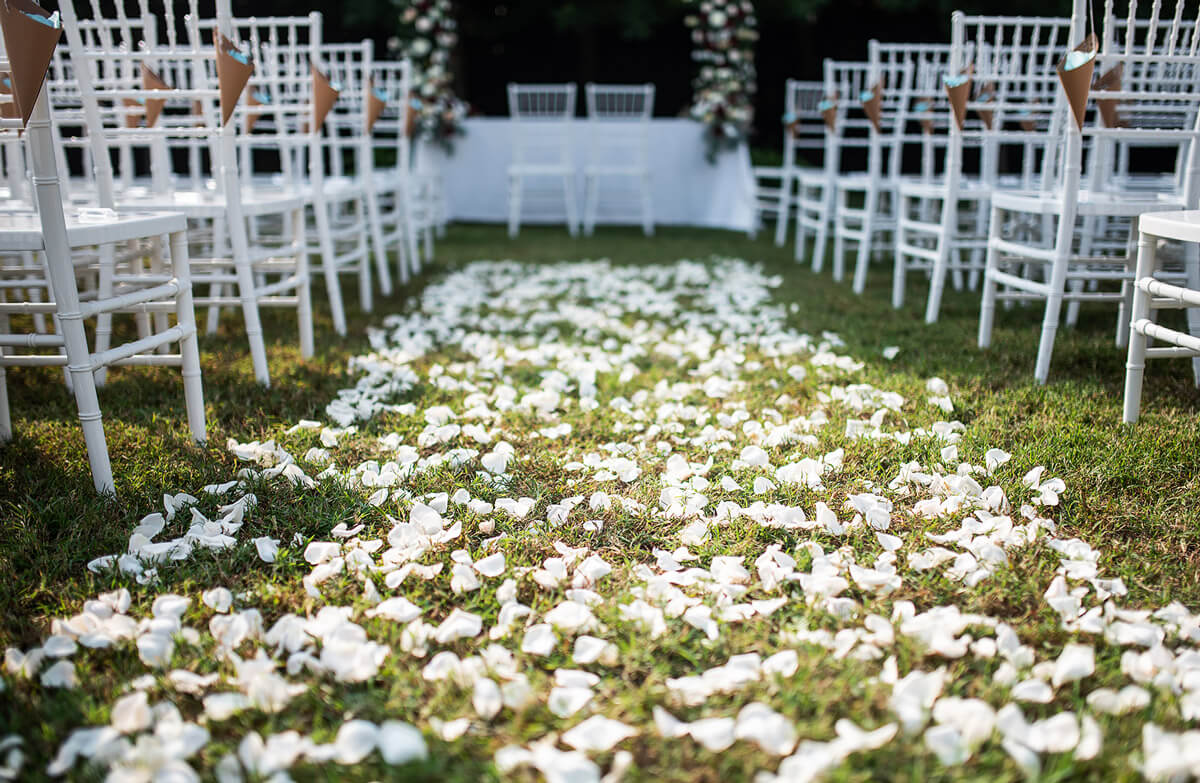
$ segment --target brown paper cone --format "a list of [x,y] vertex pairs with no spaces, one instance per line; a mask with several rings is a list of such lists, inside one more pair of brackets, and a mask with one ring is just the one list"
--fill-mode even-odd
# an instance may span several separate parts
[[238,52],[237,47],[222,34],[218,33],[217,49],[217,72],[220,91],[219,100],[223,126],[228,122],[245,87],[255,69],[253,62],[242,63],[230,52]]
[[367,127],[368,133],[373,131],[374,126],[387,105],[387,101],[377,95],[373,78],[369,81],[368,90],[367,117]]
[[[246,114],[245,123],[246,132],[252,132],[256,124],[261,115],[259,112],[251,112]],[[257,92],[252,90],[247,96],[247,104],[250,106],[261,106],[265,104],[257,96]]]
[[31,15],[50,20],[51,14],[31,0],[0,0],[0,24],[11,69],[12,89],[17,109],[23,123],[27,124],[39,94],[55,48],[62,34],[61,21],[54,26],[37,21]]
[[972,84],[971,75],[973,71],[973,66],[958,75],[967,77],[963,83],[956,86],[943,85],[949,100],[955,125],[961,131],[964,125],[966,116],[966,107]]
[[133,98],[123,98],[122,103],[125,108],[131,110],[125,113],[124,122],[126,128],[137,128],[141,126],[141,122],[145,114],[144,104]]
[[405,136],[409,138],[413,137],[415,132],[417,117],[417,111],[410,102],[406,107],[405,118]]
[[310,65],[313,81],[314,115],[314,131],[319,133],[328,114],[337,100],[340,93],[330,82],[327,76],[320,71],[315,65]]
[[[994,88],[990,83],[982,87],[976,98],[976,102],[987,103],[995,103],[995,97]],[[991,109],[983,109],[979,108],[976,112],[987,130],[992,130],[994,119],[994,111]]]
[[[1103,125],[1107,128],[1123,127],[1126,122],[1119,116],[1118,107],[1118,101],[1110,99],[1102,99],[1098,97],[1097,104]],[[1122,90],[1123,72],[1123,63],[1119,63],[1100,76],[1096,81],[1094,88],[1097,92],[1106,91],[1118,91]]]
[[[1080,131],[1085,120],[1086,108],[1095,66],[1095,57],[1071,71],[1064,70],[1066,57],[1057,66],[1057,74],[1067,97],[1071,112]],[[1098,41],[1095,35],[1091,34],[1074,50],[1082,52],[1098,52]]]
[[881,84],[877,82],[872,88],[873,95],[870,99],[861,102],[862,109],[871,123],[875,131],[879,133],[882,111],[882,89]]
[[[143,89],[148,90],[173,90],[158,74],[142,63],[141,70]],[[166,99],[155,99],[147,98],[145,102],[146,127],[154,127],[166,103]]]

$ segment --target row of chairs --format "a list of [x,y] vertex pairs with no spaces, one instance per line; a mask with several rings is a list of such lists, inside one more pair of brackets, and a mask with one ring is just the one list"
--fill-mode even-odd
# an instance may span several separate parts
[[[411,145],[410,64],[374,60],[371,43],[325,44],[319,15],[234,19],[225,2],[207,19],[192,0],[181,18],[170,1],[140,0],[103,7],[98,0],[64,2],[53,16],[29,0],[9,0],[0,11],[12,88],[4,117],[30,118],[24,140],[13,132],[22,122],[6,119],[2,149],[4,194],[0,216],[0,440],[12,435],[2,367],[64,365],[77,402],[97,491],[114,491],[96,391],[108,367],[125,364],[182,366],[191,435],[200,442],[206,437],[193,307],[207,308],[207,329],[215,331],[223,312],[239,309],[256,379],[265,386],[271,382],[259,311],[268,306],[295,311],[301,355],[312,356],[314,345],[310,279],[323,280],[336,333],[347,333],[343,278],[357,278],[359,305],[370,311],[376,284],[385,296],[419,271],[423,257],[430,260],[439,220],[437,175],[416,169]],[[128,317],[138,336],[114,347],[116,316]],[[31,54],[31,33],[42,33],[42,46]]]
[[[913,272],[926,278],[925,321],[938,322],[945,286],[980,291],[979,347],[990,346],[997,308],[1041,303],[1044,311],[1034,378],[1047,381],[1059,321],[1075,324],[1081,303],[1106,303],[1118,310],[1115,342],[1123,348],[1129,340],[1134,291],[1138,216],[1151,211],[1196,209],[1200,188],[1200,26],[1194,7],[1132,0],[1121,10],[1110,0],[1097,20],[1086,3],[1079,2],[1071,18],[952,15],[949,44],[869,44],[866,62],[825,61],[823,82],[788,82],[784,165],[758,173],[771,179],[760,190],[760,215],[776,217],[776,243],[783,246],[793,225],[797,261],[810,252],[814,271],[822,271],[831,233],[833,277],[840,282],[851,267],[854,292],[862,293],[876,258],[891,261],[893,306],[903,308]],[[1159,253],[1154,274],[1158,282],[1200,288],[1200,261],[1193,246]],[[1189,332],[1200,335],[1200,321],[1192,314]],[[1170,355],[1196,356],[1182,347]],[[1200,359],[1193,367],[1200,385]]]
[[[577,86],[570,84],[508,84],[507,96],[511,122],[512,160],[507,170],[508,182],[509,236],[517,237],[526,208],[532,206],[534,214],[545,214],[560,197],[569,235],[578,235],[580,219],[576,196],[576,170],[574,138]],[[584,184],[583,233],[591,235],[599,216],[604,188],[609,191],[609,218],[639,220],[647,237],[654,233],[654,218],[649,161],[649,123],[654,111],[655,85],[601,85],[589,83],[585,87],[589,135],[588,159],[583,168]]]

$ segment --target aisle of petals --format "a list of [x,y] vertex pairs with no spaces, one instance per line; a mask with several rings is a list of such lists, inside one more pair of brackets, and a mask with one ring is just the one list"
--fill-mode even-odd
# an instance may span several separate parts
[[[1200,618],[1181,605],[1137,607],[1088,542],[1060,535],[1056,512],[1069,487],[1042,467],[1018,471],[1020,443],[977,444],[955,416],[953,390],[939,379],[893,382],[886,369],[897,350],[880,345],[872,357],[852,356],[832,331],[813,336],[793,331],[780,282],[742,260],[657,265],[473,263],[427,287],[409,314],[388,316],[370,335],[371,352],[350,361],[355,382],[327,405],[325,421],[301,421],[272,440],[228,443],[243,467],[227,482],[168,497],[130,533],[128,551],[98,557],[88,567],[129,584],[88,601],[35,649],[5,651],[5,679],[26,678],[47,689],[88,688],[79,671],[127,649],[142,670],[112,697],[108,721],[63,736],[46,772],[57,777],[96,764],[113,780],[285,779],[302,765],[417,764],[470,747],[505,773],[530,767],[552,781],[614,781],[636,773],[679,774],[670,764],[708,764],[702,754],[738,751],[739,767],[762,782],[816,780],[843,764],[989,765],[1034,775],[1067,762],[1109,776],[1136,771],[1154,781],[1200,775],[1200,670]],[[287,480],[309,494],[337,486],[363,502],[321,538],[256,536],[257,486]],[[269,586],[235,593],[224,584],[184,596],[160,588],[189,557],[234,557],[250,552]],[[24,740],[0,737],[0,779],[21,775]],[[312,713],[350,693],[360,709]],[[134,610],[134,597],[159,591],[146,614]]]

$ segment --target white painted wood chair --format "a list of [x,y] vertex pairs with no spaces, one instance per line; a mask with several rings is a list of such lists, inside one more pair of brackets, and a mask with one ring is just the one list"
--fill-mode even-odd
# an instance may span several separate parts
[[[368,136],[370,153],[366,158],[368,173],[380,201],[384,246],[397,248],[397,269],[401,282],[406,282],[421,271],[421,258],[418,243],[419,229],[413,207],[414,192],[411,129],[408,122],[410,94],[412,89],[412,70],[410,60],[394,61],[373,61],[371,75],[375,100],[383,100],[371,132]],[[381,166],[375,159],[377,155],[386,161]]]
[[[278,142],[289,159],[269,181],[304,195],[306,204],[306,244],[311,272],[324,280],[335,331],[345,336],[347,328],[341,276],[357,276],[360,306],[369,313],[373,308],[372,270],[364,184],[357,176],[337,176],[332,167],[337,145],[325,123],[348,86],[330,77],[322,40],[322,15],[314,12],[302,17],[236,19],[234,25],[247,37],[261,64],[264,76],[262,88],[270,91],[271,104],[252,107],[259,115],[275,117],[273,143]],[[257,133],[251,141],[262,148]],[[361,116],[352,122],[361,126]]]
[[[1136,423],[1140,414],[1145,360],[1164,358],[1192,358],[1194,381],[1200,388],[1200,210],[1144,213],[1138,219],[1139,241],[1134,286],[1124,399],[1123,421],[1128,424]],[[1159,245],[1161,239],[1185,244],[1183,256],[1186,283],[1175,285],[1159,279],[1161,268]],[[1188,327],[1187,333],[1164,325],[1156,319],[1159,311],[1185,309]],[[1150,339],[1166,345],[1148,346]]]
[[[181,41],[173,37],[151,49],[133,26],[130,40],[117,45],[98,37],[83,38],[89,25],[77,24],[75,5],[64,3],[62,9],[88,133],[91,169],[90,195],[81,187],[73,187],[72,197],[88,198],[105,209],[161,209],[183,212],[195,230],[192,271],[195,286],[207,286],[208,295],[195,297],[197,306],[240,307],[257,381],[268,386],[270,379],[259,308],[269,306],[296,309],[302,356],[313,355],[312,321],[301,214],[303,194],[278,188],[255,187],[238,174],[233,118],[237,89],[222,101],[212,38],[202,39],[196,2],[192,0]],[[154,149],[162,147],[205,152],[210,163],[204,170],[176,174],[155,166],[145,177],[114,175],[109,144]],[[107,73],[115,60],[150,61],[175,87],[170,90],[95,88],[91,75]],[[153,126],[127,124],[128,110],[113,110],[139,100],[162,100],[169,108]],[[243,69],[250,63],[230,42],[222,54]],[[139,23],[148,28],[159,23],[144,4]],[[266,235],[259,229],[263,222],[285,227],[283,232]],[[194,163],[203,156],[189,154],[181,156]]]
[[509,84],[507,89],[513,149],[512,161],[507,170],[509,186],[509,237],[518,236],[525,206],[532,206],[536,218],[543,220],[553,214],[549,208],[557,202],[563,205],[567,230],[572,237],[577,235],[579,222],[576,192],[573,127],[576,108],[576,84]]
[[[983,270],[990,194],[995,187],[1035,189],[1039,186],[1042,152],[1048,142],[1058,88],[1054,67],[1068,38],[1069,18],[969,17],[957,11],[952,16],[951,57],[943,73],[937,75],[936,96],[931,97],[946,130],[946,150],[942,175],[926,181],[904,180],[899,187],[900,214],[896,238],[893,279],[893,307],[903,307],[908,273],[915,271],[929,276],[925,315],[926,323],[937,322],[948,275],[956,287],[975,289]],[[954,109],[948,104],[950,91],[966,100]],[[1001,171],[1001,157],[1009,161],[1008,170]]]
[[814,272],[821,272],[824,264],[828,239],[834,218],[836,198],[836,182],[842,173],[844,153],[865,150],[868,145],[867,129],[869,122],[865,117],[852,115],[848,110],[854,99],[864,88],[869,71],[868,63],[828,60],[823,61],[824,79],[824,96],[818,105],[824,127],[822,167],[818,169],[801,169],[796,172],[796,230],[795,259],[801,262],[808,247],[809,236],[813,239],[812,266]]
[[861,173],[839,176],[835,183],[834,240],[833,276],[835,281],[842,281],[847,253],[854,252],[854,292],[861,293],[865,287],[868,265],[872,254],[892,245],[890,241],[895,229],[896,192],[902,171],[906,127],[911,101],[912,65],[903,59],[880,57],[878,41],[871,41],[869,47],[871,54],[853,98],[857,107],[868,119],[868,156],[866,170]]
[[[1044,311],[1034,379],[1043,384],[1047,379],[1064,301],[1104,302],[1118,305],[1116,345],[1123,348],[1128,340],[1133,258],[1130,229],[1139,214],[1156,210],[1195,208],[1197,200],[1200,121],[1200,51],[1193,11],[1185,14],[1182,0],[1176,3],[1173,14],[1164,14],[1159,0],[1141,7],[1133,0],[1127,16],[1118,16],[1108,3],[1099,44],[1087,41],[1082,10],[1072,18],[1072,53],[1063,60],[1064,82],[1077,81],[1078,90],[1059,101],[1063,132],[1062,152],[1055,161],[1053,186],[1038,192],[997,190],[992,196],[987,258],[978,340],[981,349],[990,346],[997,300],[1044,301]],[[1167,172],[1135,177],[1120,170],[1121,156],[1106,154],[1113,141],[1134,148],[1167,150],[1175,164]],[[1107,122],[1100,112],[1087,109],[1092,72],[1106,74],[1116,67],[1122,69],[1120,88],[1102,92],[1104,100],[1118,101],[1119,122]],[[1094,139],[1084,166],[1084,138]]]
[[[614,220],[637,219],[647,237],[654,234],[654,212],[649,159],[649,125],[653,112],[655,85],[601,85],[589,83],[585,87],[588,128],[588,160],[584,167],[584,191],[583,230],[586,235],[592,235],[600,210],[603,183],[615,196],[608,218]],[[627,187],[619,187],[623,180]]]
[[[20,10],[0,9],[6,53],[14,40],[22,40],[21,51],[35,55],[10,63],[5,52],[0,69],[11,75],[17,119],[0,119],[0,134],[11,136],[28,121],[24,135],[32,181],[32,204],[23,209],[10,202],[0,214],[0,258],[38,252],[44,259],[48,301],[0,301],[0,442],[13,436],[3,368],[15,366],[66,366],[82,427],[95,489],[104,495],[116,492],[96,389],[95,372],[104,367],[123,365],[164,365],[181,367],[188,422],[193,438],[202,443],[207,435],[192,301],[185,217],[170,213],[65,213],[59,181],[49,103],[42,80],[51,51],[40,62],[35,52],[54,44],[61,34],[61,23],[29,2]],[[161,243],[166,236],[172,271],[155,275],[138,275],[130,291],[82,302],[76,282],[75,249],[135,242]],[[174,312],[178,322],[135,340],[94,352],[88,348],[83,321],[100,315],[135,311]],[[53,315],[56,333],[13,333],[13,319],[34,314]],[[0,293],[14,290],[6,285],[9,267],[0,259]],[[178,354],[158,353],[159,348],[178,343]]]
[[802,154],[817,155],[825,148],[825,127],[820,106],[825,94],[823,82],[788,79],[785,85],[785,110],[782,119],[783,131],[782,160],[780,166],[756,166],[753,170],[756,185],[755,196],[755,230],[761,229],[765,218],[772,217],[775,221],[774,242],[781,248],[786,242],[794,207],[797,175],[802,164],[798,157]]

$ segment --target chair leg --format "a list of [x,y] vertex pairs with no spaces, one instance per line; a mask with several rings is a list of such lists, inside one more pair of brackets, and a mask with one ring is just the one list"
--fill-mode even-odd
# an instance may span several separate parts
[[96,387],[82,319],[78,311],[74,313],[64,313],[60,311],[58,324],[62,332],[67,353],[68,365],[79,418],[85,441],[95,489],[100,494],[115,495],[115,486],[103,426]]
[[180,232],[169,235],[170,255],[174,274],[181,288],[176,297],[176,312],[177,322],[183,333],[180,343],[181,371],[184,387],[185,405],[189,426],[193,439],[200,444],[206,442],[207,438],[201,374],[195,323],[186,233]]
[[367,181],[365,198],[366,202],[367,217],[371,235],[377,272],[380,280],[381,291],[384,296],[391,296],[393,289],[387,249],[383,235],[383,220],[379,203],[378,195],[371,183]]
[[322,264],[321,265],[331,309],[331,314],[336,334],[346,336],[347,326],[334,246],[332,240],[329,219],[328,207],[323,197],[319,196],[312,203]]
[[[0,362],[0,444],[12,440],[12,428],[6,382],[6,371],[4,365]],[[10,322],[8,314],[0,313],[0,334],[7,334],[10,330]],[[0,288],[0,303],[4,303],[8,300],[4,290]],[[0,356],[5,355],[5,348],[0,347]]]
[[991,343],[997,291],[997,285],[994,274],[998,267],[998,253],[992,241],[999,238],[1000,228],[1000,217],[999,210],[992,208],[989,230],[989,239],[985,257],[985,268],[981,301],[978,337],[978,347],[982,349],[990,348]]
[[834,232],[833,277],[834,282],[840,282],[843,277],[845,248],[846,241],[845,236],[846,229],[844,212],[845,206],[845,191],[840,191],[837,196],[837,205],[834,215]]
[[777,213],[774,240],[776,247],[783,247],[786,241],[788,225],[790,217],[792,196],[791,195],[793,184],[789,177],[784,177],[781,187],[781,191]]
[[597,176],[590,174],[585,174],[585,191],[583,211],[583,235],[588,236],[593,235],[598,208],[598,185]]
[[308,264],[305,209],[301,207],[290,213],[294,246],[296,250],[297,312],[301,358],[311,358],[314,354],[314,334],[311,299],[311,281]]
[[270,387],[270,378],[253,271],[251,267],[249,246],[244,218],[234,218],[229,226],[234,268],[237,279],[237,288],[243,314],[245,331],[249,345],[256,381],[265,387]]
[[[803,256],[806,245],[808,231],[805,222],[805,215],[801,200],[798,200],[796,207],[796,218],[795,241],[793,256],[794,261],[799,262],[803,261]],[[803,190],[801,194],[803,197]]]
[[892,305],[894,309],[901,309],[904,303],[907,265],[905,255],[902,250],[906,237],[904,230],[900,225],[899,216],[903,214],[903,210],[907,205],[906,201],[902,199],[899,204],[901,210],[898,214],[897,226],[893,246],[893,270]]
[[[1200,247],[1193,243],[1188,243],[1186,249],[1185,263],[1186,267],[1187,287],[1193,290],[1200,290]],[[1187,310],[1186,315],[1189,332],[1192,336],[1200,337],[1200,308],[1192,307]],[[1192,362],[1194,383],[1196,387],[1200,389],[1200,357],[1193,357]]]
[[508,232],[509,238],[515,238],[519,235],[520,223],[522,188],[522,181],[520,177],[510,176],[509,181],[509,211]]
[[[367,242],[366,231],[358,235],[355,252],[359,259],[358,266],[360,305],[361,309],[367,313],[373,312],[373,292],[372,267]],[[353,199],[351,210],[352,219],[356,225],[360,225],[366,228],[364,198]]]
[[[156,275],[162,274],[166,268],[163,261],[163,243],[161,238],[156,238],[153,243],[150,259],[151,272]],[[153,315],[154,329],[155,333],[165,332],[169,327],[169,320],[167,312],[157,311]],[[169,354],[169,347],[166,343],[158,347],[157,352],[161,354]],[[189,301],[192,296],[189,288]]]
[[649,174],[643,174],[641,181],[641,189],[644,236],[653,236],[655,232],[654,212],[653,207],[652,184]]
[[418,230],[414,200],[415,195],[412,179],[407,178],[402,188],[403,200],[403,217],[405,225],[405,242],[408,253],[410,274],[414,276],[421,273],[421,260],[418,242]]
[[[98,289],[97,293],[100,299],[110,299],[113,295],[113,282],[115,258],[112,244],[106,244],[98,247]],[[112,321],[112,312],[106,311],[98,314],[96,319],[95,334],[95,347],[96,353],[101,353],[109,349],[111,343]],[[107,367],[100,367],[95,372],[95,383],[102,387],[106,381]]]
[[4,366],[0,363],[0,443],[6,443],[12,440],[13,434],[6,381],[6,371]]
[[873,243],[876,213],[879,200],[879,195],[875,185],[870,185],[865,196],[864,214],[862,228],[862,237],[857,250],[856,264],[852,288],[855,294],[862,294],[865,288]]
[[1066,286],[1066,275],[1069,264],[1070,244],[1060,242],[1057,255],[1052,265],[1044,316],[1035,369],[1035,380],[1040,384],[1045,384],[1048,378],[1056,334],[1058,329]]
[[[1139,419],[1144,372],[1147,337],[1135,327],[1130,334],[1127,358],[1126,375],[1123,406],[1123,423],[1134,424]],[[1138,244],[1138,254],[1135,281],[1152,276],[1156,268],[1155,247],[1155,238],[1140,233]],[[1150,294],[1138,288],[1135,283],[1132,304],[1131,322],[1136,323],[1150,317]]]
[[563,177],[563,182],[568,234],[573,237],[577,236],[579,231],[578,228],[579,220],[575,188],[575,182],[574,175],[568,174]]

